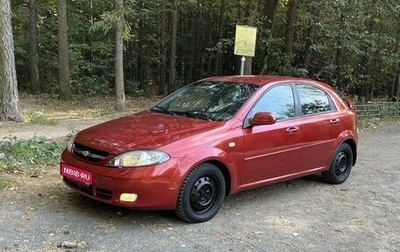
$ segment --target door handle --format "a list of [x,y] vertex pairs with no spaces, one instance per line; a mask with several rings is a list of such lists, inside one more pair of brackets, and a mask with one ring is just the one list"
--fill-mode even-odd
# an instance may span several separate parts
[[339,124],[340,123],[340,119],[336,118],[330,120],[330,124]]
[[287,132],[291,134],[293,134],[299,132],[299,127],[297,126],[293,126],[295,127],[290,127],[286,129]]

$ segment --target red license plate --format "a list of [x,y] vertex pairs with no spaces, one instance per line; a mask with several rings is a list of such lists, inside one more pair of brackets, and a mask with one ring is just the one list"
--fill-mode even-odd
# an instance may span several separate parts
[[80,169],[66,164],[65,163],[61,163],[60,168],[60,173],[61,175],[74,180],[87,184],[89,184],[91,185],[93,181],[93,177],[91,172]]

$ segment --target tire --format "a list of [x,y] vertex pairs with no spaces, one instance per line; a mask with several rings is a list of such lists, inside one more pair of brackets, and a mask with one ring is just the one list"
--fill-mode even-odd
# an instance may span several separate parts
[[198,166],[191,171],[185,180],[180,191],[177,202],[177,206],[175,213],[178,217],[188,222],[193,223],[205,222],[213,218],[217,214],[223,203],[226,191],[226,186],[224,177],[221,171],[214,165],[209,163],[205,163]]
[[325,181],[332,184],[340,184],[346,181],[350,174],[353,163],[353,153],[351,148],[347,143],[343,143],[336,152],[334,156],[330,165],[330,169],[327,171],[322,173],[322,176]]

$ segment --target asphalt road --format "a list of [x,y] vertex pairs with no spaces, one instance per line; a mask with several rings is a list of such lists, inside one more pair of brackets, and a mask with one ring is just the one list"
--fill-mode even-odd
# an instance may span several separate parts
[[323,183],[317,175],[241,193],[227,197],[223,207],[214,219],[201,224],[189,224],[177,219],[171,211],[134,211],[110,206],[91,200],[72,191],[62,184],[56,167],[44,170],[41,177],[32,177],[21,175],[13,176],[17,181],[14,187],[0,192],[0,251],[7,251],[257,251],[400,251],[400,164],[399,160],[400,148],[400,123],[377,127],[373,132],[361,134],[360,139],[358,164],[354,167],[349,179],[343,185],[331,185]]

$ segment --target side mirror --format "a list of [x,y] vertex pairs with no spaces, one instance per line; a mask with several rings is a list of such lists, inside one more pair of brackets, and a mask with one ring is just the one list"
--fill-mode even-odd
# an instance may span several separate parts
[[252,126],[259,125],[270,125],[276,123],[276,118],[272,113],[268,112],[257,112],[254,116],[254,117],[249,120],[251,120],[251,124]]

